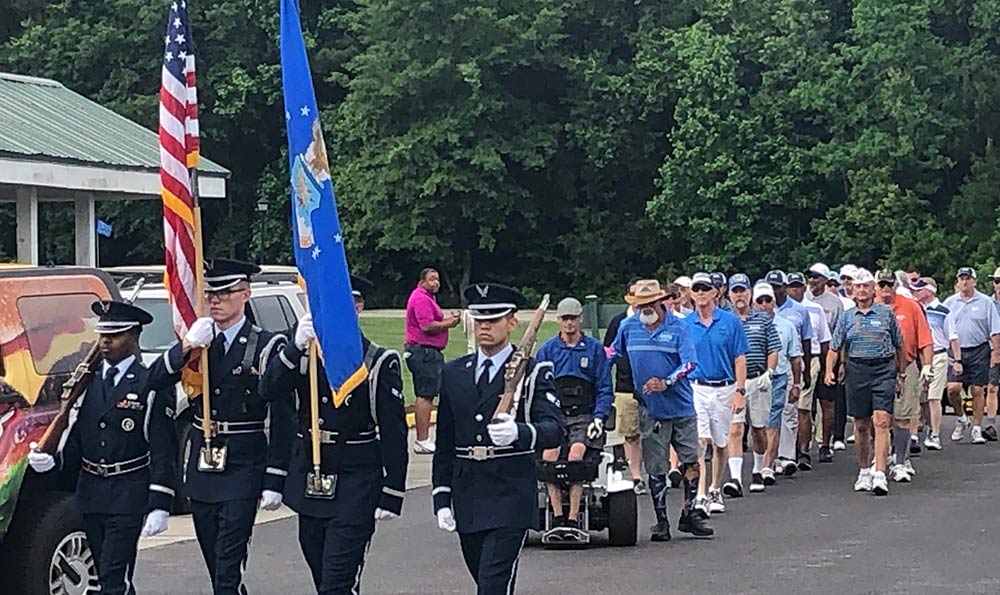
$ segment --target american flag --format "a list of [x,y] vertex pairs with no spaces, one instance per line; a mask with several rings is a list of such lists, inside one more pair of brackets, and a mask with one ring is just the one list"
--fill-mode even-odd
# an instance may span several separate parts
[[199,160],[199,142],[198,113],[195,79],[195,60],[189,25],[186,0],[175,0],[170,6],[165,38],[160,96],[159,125],[161,193],[163,200],[165,243],[166,283],[172,306],[174,327],[179,337],[183,337],[196,318],[195,237],[195,197],[190,169],[196,168]]

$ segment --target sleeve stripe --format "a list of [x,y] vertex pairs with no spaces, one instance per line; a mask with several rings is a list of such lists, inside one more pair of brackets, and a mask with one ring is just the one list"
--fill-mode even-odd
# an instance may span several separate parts
[[175,374],[176,372],[171,365],[170,358],[170,349],[164,351],[163,356],[164,363],[167,370],[170,375]]
[[537,436],[537,432],[533,424],[529,423],[527,425],[531,432],[531,436],[530,449],[534,450],[536,446]]
[[451,493],[452,490],[451,487],[445,486],[440,486],[432,489],[432,496],[435,496],[441,493]]
[[291,370],[295,370],[297,366],[287,358],[283,350],[279,352],[279,357],[282,362],[285,366]]
[[405,492],[393,489],[384,485],[382,490],[384,494],[401,498],[405,498]]
[[153,484],[151,483],[149,487],[150,491],[160,492],[168,495],[171,497],[175,497],[175,491],[167,487],[157,484]]
[[281,469],[273,467],[266,467],[266,473],[268,474],[280,476],[287,477],[288,473],[286,470]]

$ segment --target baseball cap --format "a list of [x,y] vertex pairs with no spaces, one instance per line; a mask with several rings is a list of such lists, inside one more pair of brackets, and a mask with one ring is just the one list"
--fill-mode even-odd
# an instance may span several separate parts
[[806,283],[804,275],[802,273],[794,272],[787,275],[787,284],[790,285],[796,284],[805,285]]
[[740,287],[747,289],[751,288],[751,283],[749,278],[746,274],[740,273],[736,273],[729,278],[728,282],[728,286],[730,290],[735,288]]
[[972,267],[962,267],[958,269],[956,276],[959,277],[965,276],[969,276],[976,280],[977,276],[975,269]]
[[700,272],[695,274],[692,278],[691,288],[692,288],[698,285],[704,285],[715,288],[713,281],[711,277],[708,273]]
[[692,285],[692,279],[687,276],[678,276],[674,281],[674,283],[684,288],[690,289]]
[[830,279],[833,274],[828,266],[823,263],[815,263],[810,267],[808,272],[812,275],[818,275]]
[[836,284],[839,285],[841,284],[841,279],[839,274],[831,271],[831,276],[827,279],[827,283],[831,283],[831,282]]
[[766,274],[765,278],[765,282],[771,285],[777,285],[782,286],[787,284],[787,280],[786,276],[784,272],[780,270],[771,270]]
[[726,285],[727,280],[725,274],[718,272],[711,272],[710,276],[712,283],[716,288],[720,288]]
[[877,282],[891,282],[895,284],[897,280],[896,276],[892,270],[886,269],[881,269],[877,271],[875,277]]
[[857,276],[859,268],[852,264],[846,264],[841,267],[839,274],[841,278],[847,277],[853,279]]
[[869,283],[873,283],[875,280],[871,272],[864,268],[856,268],[854,272],[855,273],[853,279],[855,283],[862,284]]
[[583,313],[583,308],[581,303],[576,299],[572,297],[566,297],[560,301],[557,307],[557,318],[561,318],[565,316],[581,316]]
[[926,289],[936,293],[937,289],[937,285],[933,278],[929,277],[921,277],[915,281],[910,284],[911,289],[916,290],[922,289]]
[[753,288],[753,298],[755,301],[758,297],[765,296],[770,296],[773,300],[775,297],[774,292],[770,284],[765,282],[758,282]]

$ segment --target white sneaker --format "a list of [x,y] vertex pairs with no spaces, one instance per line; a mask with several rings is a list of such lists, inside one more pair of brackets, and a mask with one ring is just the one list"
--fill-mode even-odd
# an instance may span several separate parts
[[709,509],[711,513],[725,513],[726,509],[722,494],[719,490],[709,490]]
[[894,465],[891,470],[891,477],[894,482],[901,483],[909,483],[912,479],[909,474],[905,466],[906,465]]
[[763,483],[766,486],[774,485],[776,483],[775,474],[773,469],[769,467],[765,467],[761,472]]
[[435,443],[429,439],[425,440],[415,440],[414,445],[414,453],[416,454],[433,455],[435,452]]
[[935,435],[931,435],[926,438],[924,442],[924,446],[929,450],[934,450],[938,451],[942,449],[940,437]]
[[967,428],[972,424],[967,420],[963,422],[960,418],[956,423],[955,427],[951,436],[952,441],[961,441],[964,437],[964,433],[966,428]]
[[694,504],[694,509],[703,513],[707,519],[710,515],[710,502],[708,497],[704,496],[696,496]]
[[888,493],[888,482],[884,472],[875,471],[871,476],[872,492],[877,496],[886,496]]
[[846,437],[846,443],[851,444],[855,443],[855,435],[852,433],[850,436]]
[[985,444],[986,440],[982,433],[982,428],[979,426],[974,426],[971,431],[971,440],[972,444]]
[[860,470],[854,488],[854,492],[871,491],[872,489],[872,476],[870,471],[866,470]]
[[846,450],[846,444],[842,441],[838,440],[834,442],[832,447],[834,451],[842,451]]
[[907,459],[904,464],[904,467],[912,479],[917,473],[914,468],[910,459]]

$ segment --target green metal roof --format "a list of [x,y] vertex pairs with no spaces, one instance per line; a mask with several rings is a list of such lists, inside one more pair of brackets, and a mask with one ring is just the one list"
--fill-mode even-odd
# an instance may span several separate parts
[[[115,167],[153,169],[159,169],[159,141],[156,133],[67,88],[57,81],[4,73],[0,73],[0,154],[88,164],[103,164]],[[202,156],[198,168],[200,172],[228,175],[228,170]]]

